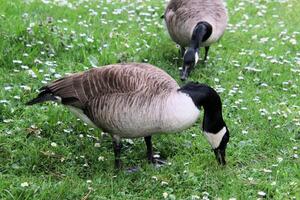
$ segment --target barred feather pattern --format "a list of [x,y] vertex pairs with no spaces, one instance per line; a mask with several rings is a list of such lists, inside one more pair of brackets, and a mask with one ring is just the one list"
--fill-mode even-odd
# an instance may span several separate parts
[[177,91],[180,87],[175,80],[162,70],[151,65],[147,64],[130,63],[128,64],[116,64],[92,69],[82,73],[78,73],[65,77],[54,82],[46,87],[56,96],[61,98],[63,104],[81,109],[94,124],[105,131],[120,137],[131,138],[145,136],[161,132],[172,132],[184,129],[191,125],[197,120],[199,113],[192,100],[188,95]]
[[200,22],[205,21],[212,25],[212,35],[200,46],[208,46],[213,43],[219,40],[223,35],[227,25],[228,16],[227,11],[222,0],[171,0],[167,6],[165,13],[165,20],[168,31],[172,39],[178,44],[184,47],[186,47],[190,44],[193,31],[196,25]]

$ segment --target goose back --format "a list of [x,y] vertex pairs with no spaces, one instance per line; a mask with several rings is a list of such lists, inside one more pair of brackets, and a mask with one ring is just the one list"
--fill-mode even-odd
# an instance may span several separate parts
[[[54,94],[62,99],[62,103],[80,108],[83,108],[91,99],[110,94],[131,94],[143,91],[146,94],[155,96],[157,94],[164,93],[173,90],[178,87],[178,84],[166,73],[162,70],[151,65],[147,64],[134,63],[122,64],[108,65],[103,67],[91,69],[87,71],[73,74],[57,80],[41,89],[49,89]],[[145,95],[145,99],[149,99],[149,97]]]
[[227,11],[222,0],[171,0],[167,6],[165,13],[165,20],[168,31],[172,39],[178,44],[184,47],[188,46],[190,43],[194,28],[199,22],[204,21],[208,22],[212,27],[212,35],[200,46],[208,46],[212,43],[217,41],[223,35],[227,25]]

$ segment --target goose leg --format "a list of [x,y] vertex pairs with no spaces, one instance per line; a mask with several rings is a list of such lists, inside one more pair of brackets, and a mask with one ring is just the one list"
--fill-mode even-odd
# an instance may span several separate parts
[[180,56],[183,57],[186,49],[184,48],[186,47],[180,46]]
[[210,46],[206,46],[205,49],[205,54],[204,61],[208,60],[207,59],[208,54]]
[[152,145],[151,136],[146,136],[148,137],[144,137],[147,149],[147,158],[149,162],[153,163],[154,158],[153,157],[153,150]]
[[121,167],[121,162],[120,158],[121,150],[122,145],[120,141],[116,140],[113,140],[113,146],[115,158],[115,167],[116,169],[120,169]]
[[166,164],[166,161],[160,159],[154,158],[153,154],[153,150],[152,145],[151,136],[146,136],[148,137],[144,137],[147,148],[147,157],[149,162],[155,164],[161,165]]

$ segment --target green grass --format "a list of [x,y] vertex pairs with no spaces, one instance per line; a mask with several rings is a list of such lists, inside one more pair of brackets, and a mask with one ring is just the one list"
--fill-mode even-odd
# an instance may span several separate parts
[[[113,153],[110,137],[102,137],[100,130],[92,130],[74,117],[67,109],[55,104],[46,104],[27,108],[23,104],[37,94],[36,90],[45,83],[67,73],[79,71],[90,68],[92,64],[103,65],[120,62],[147,62],[162,68],[178,80],[178,68],[181,62],[178,58],[178,51],[166,32],[160,17],[164,9],[164,1],[113,1],[109,3],[99,0],[77,3],[82,1],[70,1],[73,7],[55,5],[33,0],[0,1],[0,115],[0,199],[80,199],[86,196],[90,199],[163,199],[164,192],[167,199],[198,199],[206,196],[210,199],[257,199],[259,190],[265,192],[268,199],[300,199],[300,158],[294,158],[299,152],[300,110],[299,90],[300,82],[300,31],[299,27],[300,11],[300,4],[297,0],[275,1],[267,1],[227,0],[230,17],[230,25],[222,40],[211,48],[209,62],[204,66],[199,64],[191,77],[192,80],[209,84],[219,91],[223,101],[224,118],[231,132],[231,138],[227,153],[228,165],[223,168],[218,166],[213,154],[200,129],[201,119],[192,128],[174,135],[160,135],[154,137],[154,146],[171,164],[157,169],[147,163],[145,157],[145,146],[142,139],[134,140],[134,143],[124,141],[122,159],[126,167],[138,165],[140,169],[138,173],[115,172],[113,168]],[[91,15],[93,9],[99,15]],[[95,143],[99,143],[101,147],[95,147]],[[21,65],[16,60],[22,61]]]

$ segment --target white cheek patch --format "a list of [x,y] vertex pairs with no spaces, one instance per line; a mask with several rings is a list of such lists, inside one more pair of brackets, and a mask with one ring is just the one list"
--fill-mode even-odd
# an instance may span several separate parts
[[199,59],[199,56],[197,51],[196,50],[195,57],[195,64],[197,64]]
[[204,130],[204,134],[211,145],[213,149],[214,149],[218,148],[221,142],[223,137],[225,134],[227,130],[226,127],[223,127],[219,132],[214,134],[214,133],[205,132]]

